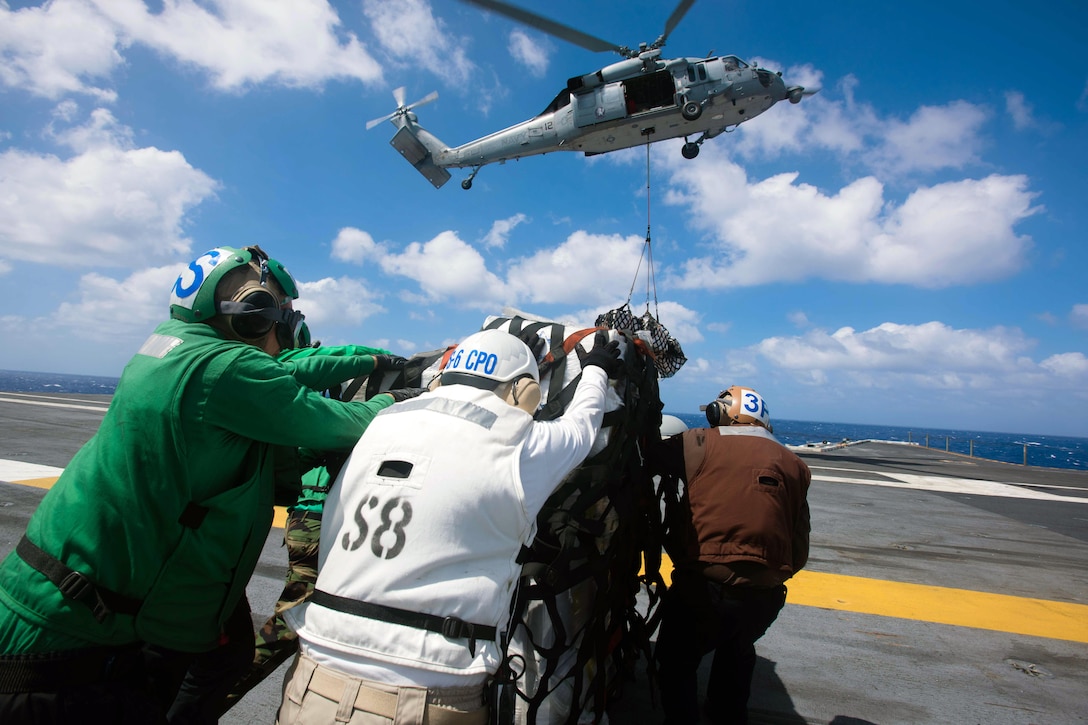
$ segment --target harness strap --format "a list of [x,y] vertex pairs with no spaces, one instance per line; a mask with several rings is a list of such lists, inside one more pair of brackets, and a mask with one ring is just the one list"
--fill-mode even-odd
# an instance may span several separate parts
[[116,613],[136,616],[142,604],[142,600],[119,594],[97,584],[85,575],[72,569],[33,543],[24,535],[17,544],[16,552],[23,561],[53,582],[65,597],[83,603],[90,607],[96,620],[101,624],[109,614]]
[[450,639],[468,639],[470,654],[475,657],[476,640],[497,641],[497,631],[495,626],[476,624],[451,616],[445,617],[419,612],[414,612],[387,606],[339,596],[315,588],[309,600],[314,603],[338,611],[362,617],[439,633]]

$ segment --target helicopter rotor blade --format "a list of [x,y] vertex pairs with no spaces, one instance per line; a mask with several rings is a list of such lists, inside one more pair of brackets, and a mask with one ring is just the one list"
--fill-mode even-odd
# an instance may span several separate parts
[[399,87],[393,90],[394,97],[398,105],[395,111],[382,117],[371,120],[366,123],[366,129],[369,130],[384,122],[394,118],[399,115],[404,115],[415,108],[435,101],[438,97],[438,92],[434,91],[422,98],[410,104],[404,104],[405,92],[405,87]]
[[430,94],[408,105],[405,109],[413,109],[420,106],[425,105],[434,101],[438,98],[438,92],[433,90]]
[[[630,58],[630,50],[549,19],[524,9],[499,0],[461,0],[467,3],[472,4],[497,13],[594,52],[613,51]],[[682,2],[692,2],[695,0],[682,0]]]
[[366,130],[369,130],[382,123],[393,118],[397,114],[395,112],[385,116],[368,121],[365,126]]
[[654,43],[652,47],[657,48],[664,46],[667,38],[679,23],[694,3],[696,0],[680,0],[676,7],[668,19],[662,34]]

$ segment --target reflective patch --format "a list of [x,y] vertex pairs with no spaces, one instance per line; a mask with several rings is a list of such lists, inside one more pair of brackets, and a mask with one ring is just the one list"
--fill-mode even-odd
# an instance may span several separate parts
[[183,340],[176,337],[157,334],[152,334],[143,344],[136,354],[145,355],[161,359],[173,349],[182,344]]
[[424,410],[450,415],[478,425],[486,429],[490,430],[497,420],[496,414],[480,406],[470,402],[458,401],[436,397],[410,399],[382,410],[378,415]]

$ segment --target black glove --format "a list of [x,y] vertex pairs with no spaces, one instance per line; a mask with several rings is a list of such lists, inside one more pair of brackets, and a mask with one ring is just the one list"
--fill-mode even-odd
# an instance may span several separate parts
[[608,335],[603,331],[598,331],[595,335],[595,345],[589,353],[585,352],[579,344],[577,349],[582,369],[591,366],[597,366],[603,369],[609,378],[615,377],[621,369],[621,363],[619,357],[619,346],[618,341],[608,341]]
[[516,335],[520,341],[527,345],[531,351],[535,361],[540,362],[545,355],[547,344],[544,339],[537,334],[526,330],[523,330]]
[[407,359],[396,355],[377,354],[372,356],[375,362],[375,366],[372,372],[385,372],[390,371],[403,370],[408,363]]
[[397,403],[416,397],[425,392],[427,392],[427,388],[403,388],[401,389],[382,391],[387,395],[391,396],[396,404]]

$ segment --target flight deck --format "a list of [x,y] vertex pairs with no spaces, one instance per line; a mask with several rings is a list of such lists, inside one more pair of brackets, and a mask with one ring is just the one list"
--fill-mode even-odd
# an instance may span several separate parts
[[[1031,467],[984,460],[906,444],[864,442],[827,448],[796,449],[813,471],[809,500],[812,516],[811,554],[807,568],[790,581],[786,607],[757,647],[758,658],[750,704],[752,723],[824,723],[833,725],[951,723],[1063,725],[1088,722],[1088,472]],[[67,394],[48,395],[0,392],[0,557],[14,548],[38,502],[77,449],[94,434],[110,396]],[[286,564],[280,509],[248,589],[255,625],[264,622],[281,590]],[[607,712],[610,725],[658,724],[662,718],[640,660],[634,676]],[[274,722],[285,665],[235,705],[220,722],[230,725]]]

